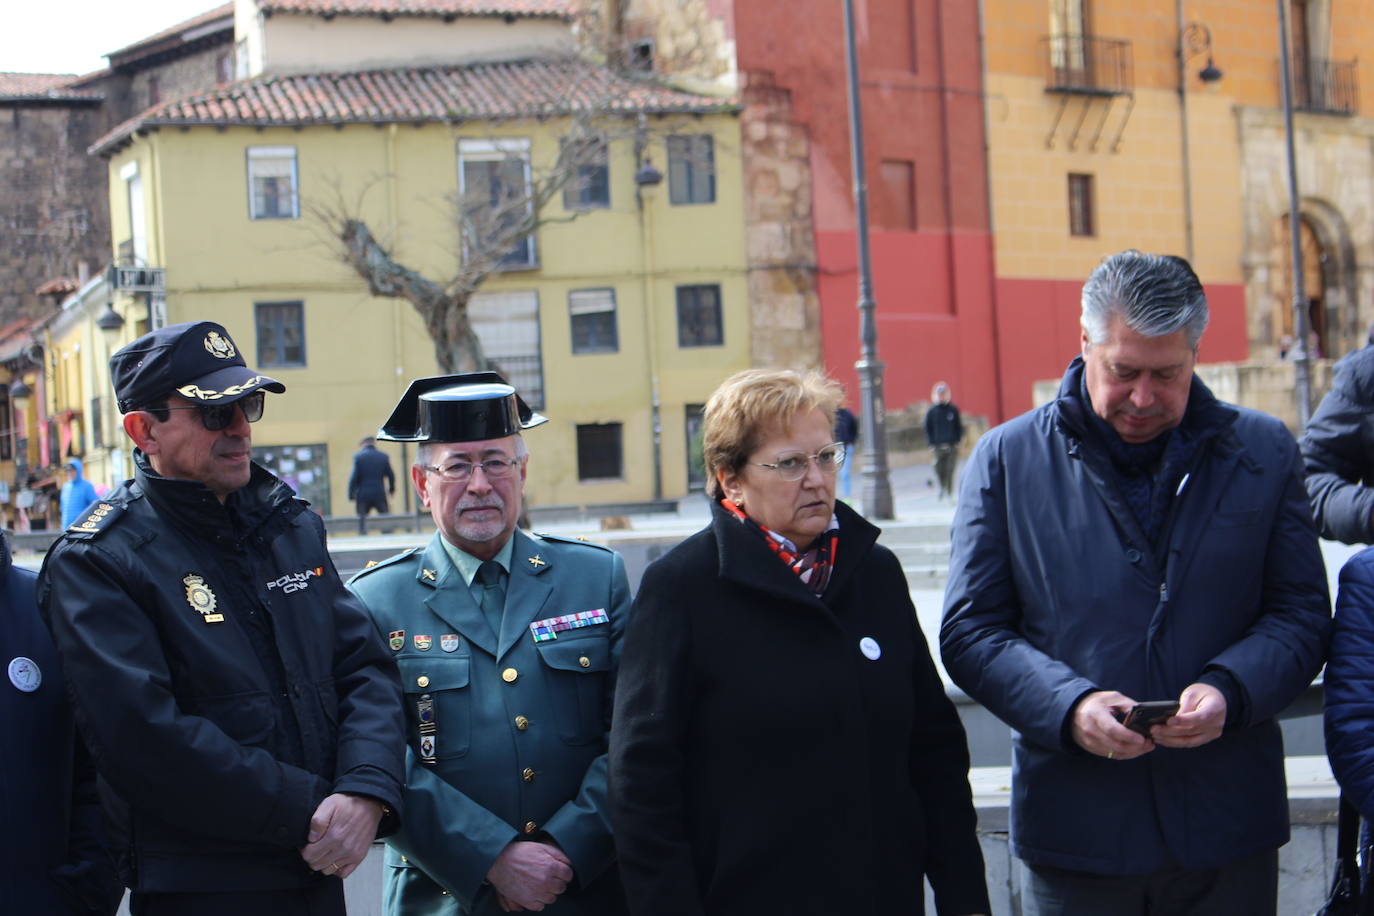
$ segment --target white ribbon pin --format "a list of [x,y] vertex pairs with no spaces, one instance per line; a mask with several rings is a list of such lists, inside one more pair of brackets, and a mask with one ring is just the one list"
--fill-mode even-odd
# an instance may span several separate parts
[[8,675],[11,682],[18,690],[27,693],[31,693],[37,690],[42,680],[41,672],[37,664],[32,660],[26,657],[21,656],[12,659],[8,666]]
[[879,659],[881,655],[881,648],[877,641],[871,637],[863,637],[859,643],[860,650],[865,657],[875,661]]

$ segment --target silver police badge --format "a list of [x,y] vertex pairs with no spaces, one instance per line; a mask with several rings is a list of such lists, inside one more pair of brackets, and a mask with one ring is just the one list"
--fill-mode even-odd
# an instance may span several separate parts
[[210,331],[204,341],[204,346],[208,353],[216,358],[223,359],[233,358],[236,354],[234,346],[230,340],[214,331]]
[[216,612],[217,599],[209,587],[205,585],[202,577],[194,574],[188,574],[183,580],[186,597],[192,609],[200,613],[205,623],[210,624],[219,623],[224,620],[223,615]]

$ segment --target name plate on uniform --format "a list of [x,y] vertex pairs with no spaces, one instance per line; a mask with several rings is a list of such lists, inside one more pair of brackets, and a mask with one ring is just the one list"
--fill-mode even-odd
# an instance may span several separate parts
[[559,632],[595,625],[608,623],[609,619],[605,609],[597,609],[556,617],[533,622],[529,626],[533,639],[537,643],[556,639]]

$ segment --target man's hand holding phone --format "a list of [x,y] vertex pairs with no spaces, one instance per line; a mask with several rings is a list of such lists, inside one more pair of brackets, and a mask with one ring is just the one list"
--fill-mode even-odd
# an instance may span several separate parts
[[1086,751],[1113,760],[1125,760],[1140,756],[1154,749],[1155,743],[1151,738],[1126,728],[1120,721],[1136,704],[1133,699],[1115,691],[1094,691],[1083,696],[1075,706],[1072,715],[1072,736],[1075,742]]
[[1191,748],[1201,746],[1221,736],[1226,721],[1227,703],[1223,694],[1216,688],[1208,684],[1194,683],[1185,688],[1178,701],[1179,713],[1150,729],[1151,737],[1161,746],[1176,748]]

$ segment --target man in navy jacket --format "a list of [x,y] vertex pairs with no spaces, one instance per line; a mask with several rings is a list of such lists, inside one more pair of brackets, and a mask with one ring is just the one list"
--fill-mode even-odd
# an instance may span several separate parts
[[[1208,311],[1200,282],[1184,260],[1129,251],[1104,260],[1083,287],[1082,356],[1070,363],[1057,399],[992,431],[978,443],[962,479],[940,643],[946,667],[957,685],[1014,727],[1011,827],[1012,852],[1025,862],[1026,912],[1036,914],[1165,912],[1170,914],[1275,913],[1278,848],[1289,838],[1283,750],[1277,716],[1310,682],[1321,666],[1331,621],[1326,581],[1295,441],[1278,419],[1218,402],[1192,371]],[[1139,701],[1178,701],[1179,712],[1139,734],[1117,721]]]

